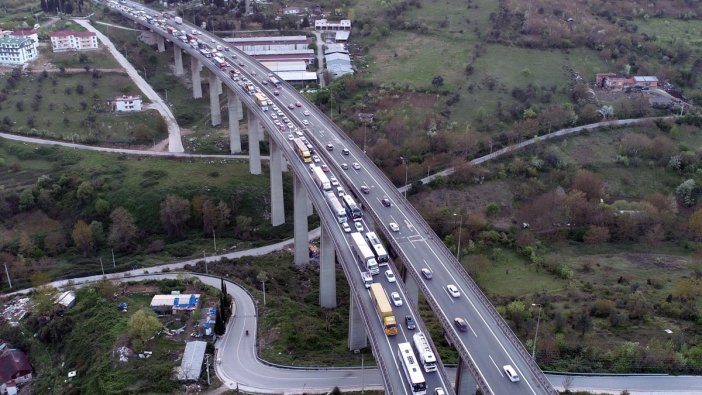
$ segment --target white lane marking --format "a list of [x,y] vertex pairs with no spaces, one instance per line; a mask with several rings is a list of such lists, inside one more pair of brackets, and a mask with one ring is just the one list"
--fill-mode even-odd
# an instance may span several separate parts
[[477,333],[474,331],[468,320],[466,320],[466,322],[469,328],[473,334],[476,338],[478,337]]
[[495,362],[491,355],[489,355],[490,360],[491,360],[501,377],[505,377],[504,376],[501,370]]

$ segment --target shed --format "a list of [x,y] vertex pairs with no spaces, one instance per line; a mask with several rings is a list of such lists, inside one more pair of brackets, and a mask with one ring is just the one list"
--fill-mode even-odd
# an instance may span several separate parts
[[177,375],[179,381],[197,381],[200,376],[207,342],[201,341],[193,341],[191,342],[187,342],[181,363]]
[[56,302],[59,306],[59,308],[64,309],[68,309],[74,306],[75,304],[76,296],[74,291],[66,291],[62,293],[57,297]]

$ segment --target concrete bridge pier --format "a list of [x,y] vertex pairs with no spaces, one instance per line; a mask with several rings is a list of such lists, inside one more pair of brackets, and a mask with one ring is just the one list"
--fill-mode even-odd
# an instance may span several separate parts
[[157,46],[158,52],[165,52],[165,40],[163,36],[159,35],[157,35]]
[[235,104],[237,112],[237,116],[239,120],[243,120],[244,115],[242,103],[240,99],[238,100],[237,100]]
[[271,190],[271,222],[272,226],[282,225],[285,221],[282,174],[280,162],[281,158],[281,151],[280,146],[276,143],[274,139],[270,139],[270,161],[269,166]]
[[212,126],[217,126],[221,124],[221,113],[219,95],[217,88],[217,83],[219,80],[215,74],[211,72],[208,72],[209,86],[210,105],[211,115],[211,122]]
[[294,261],[297,266],[306,266],[309,262],[309,247],[307,213],[307,206],[309,198],[302,182],[296,174],[293,178],[294,180],[294,246],[295,252],[294,257]]
[[459,357],[456,379],[455,391],[457,395],[475,395],[477,387],[475,380],[472,375],[463,359]]
[[407,299],[411,302],[412,306],[416,308],[418,307],[419,291],[419,287],[416,281],[412,276],[408,274],[408,268],[404,272],[404,279],[406,295]]
[[230,89],[227,89],[227,97],[228,103],[227,107],[228,111],[229,131],[230,145],[230,152],[233,154],[241,153],[242,149],[241,144],[241,139],[239,125],[239,112],[241,109],[241,102],[235,92]]
[[218,94],[222,94],[223,92],[223,84],[221,80],[219,79],[217,79],[217,88]]
[[176,45],[173,46],[174,50],[175,76],[180,76],[184,74],[183,63],[182,55],[182,51],[180,47]]
[[287,161],[283,154],[282,155],[282,150],[281,152],[281,171],[286,172],[288,171]]
[[334,245],[331,237],[325,225],[321,223],[320,257],[320,306],[326,308],[334,308],[337,306],[336,299],[336,286],[335,253]]
[[196,99],[202,98],[202,90],[200,73],[200,69],[201,65],[198,59],[194,57],[191,57],[191,76],[192,84],[193,98]]
[[248,136],[250,173],[256,175],[260,175],[262,171],[261,170],[260,139],[260,125],[253,112],[249,109],[247,114],[248,126]]
[[354,351],[367,347],[368,343],[367,342],[366,328],[364,323],[362,314],[360,312],[355,297],[350,297],[349,324],[349,335],[348,340],[349,350]]

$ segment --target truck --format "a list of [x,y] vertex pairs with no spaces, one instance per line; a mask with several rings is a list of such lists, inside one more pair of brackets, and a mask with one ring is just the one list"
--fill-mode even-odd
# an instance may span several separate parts
[[175,23],[180,24],[182,24],[182,18],[178,16],[177,15],[174,19]]
[[383,325],[386,335],[391,336],[397,335],[398,332],[396,319],[384,290],[380,283],[372,283],[369,288],[372,299],[377,312],[383,323]]
[[334,192],[326,192],[325,196],[328,204],[332,212],[335,216],[338,222],[339,223],[343,223],[347,222],[346,210],[342,206]]
[[313,170],[313,175],[316,183],[318,187],[324,191],[329,191],[332,189],[331,184],[328,178],[323,170],[319,167],[315,166]]
[[364,238],[361,234],[357,232],[353,232],[351,235],[353,242],[352,249],[360,261],[363,263],[364,269],[369,271],[373,275],[379,274],[379,267],[377,262],[373,253],[366,242]]
[[267,99],[262,93],[255,93],[253,96],[256,103],[261,107],[263,111],[267,111],[268,110]]
[[422,332],[418,332],[413,335],[413,341],[420,361],[422,362],[425,372],[429,373],[430,372],[437,371],[436,358],[426,337]]
[[361,272],[361,274],[362,280],[366,288],[370,288],[370,287],[373,283],[373,278],[371,274],[369,272],[365,271],[363,272]]
[[280,88],[281,84],[280,80],[279,80],[273,75],[269,75],[269,80],[276,88]]
[[389,257],[387,252],[375,232],[366,232],[366,237],[374,253],[378,263],[385,263],[389,261]]
[[222,58],[214,56],[212,61],[213,61],[214,64],[220,67],[220,69],[224,69],[228,66],[226,62]]

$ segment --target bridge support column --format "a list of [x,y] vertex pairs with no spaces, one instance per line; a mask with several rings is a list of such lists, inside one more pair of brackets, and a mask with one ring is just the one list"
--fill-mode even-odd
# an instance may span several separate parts
[[336,299],[336,287],[335,250],[331,235],[329,233],[327,228],[322,223],[321,227],[320,254],[320,306],[324,308],[334,308],[337,306]]
[[230,89],[227,89],[228,109],[229,134],[230,142],[230,152],[234,154],[242,152],[241,139],[239,127],[239,116],[236,103],[238,102],[240,110],[241,103],[235,92]]
[[157,46],[158,52],[164,52],[165,50],[165,40],[163,36],[157,35]]
[[199,60],[191,56],[191,76],[192,84],[193,98],[197,99],[202,98],[202,92],[200,72],[200,68],[201,66]]
[[306,189],[296,174],[294,177],[294,242],[295,252],[294,261],[297,266],[306,266],[309,262],[309,249],[307,213],[307,203],[309,200]]
[[349,332],[348,343],[350,351],[355,351],[367,347],[367,339],[366,328],[364,324],[363,319],[356,301],[353,295],[350,299],[349,320]]
[[243,120],[244,112],[243,113],[243,108],[241,100],[237,98],[238,99],[235,104],[237,111],[237,115],[239,120]]
[[173,46],[174,50],[175,76],[180,76],[184,74],[182,55],[182,51],[180,47],[176,45]]
[[272,139],[270,139],[270,161],[269,165],[270,171],[271,197],[271,222],[272,226],[277,226],[285,223],[282,174],[280,162],[281,158],[281,150],[278,144]]
[[314,211],[314,208],[312,203],[310,199],[309,198],[306,205],[307,211],[307,216],[309,216],[313,215]]
[[248,110],[248,134],[250,173],[257,175],[261,175],[261,167],[259,127],[259,123],[254,114],[251,110]]
[[212,126],[217,126],[221,124],[221,112],[220,105],[219,94],[217,90],[217,83],[219,80],[215,74],[208,71],[210,104],[211,116],[211,122]]
[[459,357],[458,368],[457,367],[455,391],[457,395],[475,395],[477,386],[475,381],[472,375],[463,359]]
[[282,153],[282,150],[281,152],[281,171],[286,172],[287,172],[288,168],[287,164],[287,160],[286,159]]
[[217,79],[217,88],[218,94],[222,94],[223,92],[223,84],[221,80],[219,79]]
[[418,307],[419,287],[417,283],[413,277],[407,273],[408,268],[405,271],[405,277],[404,281],[405,285],[406,297],[410,300],[412,305],[416,308]]

